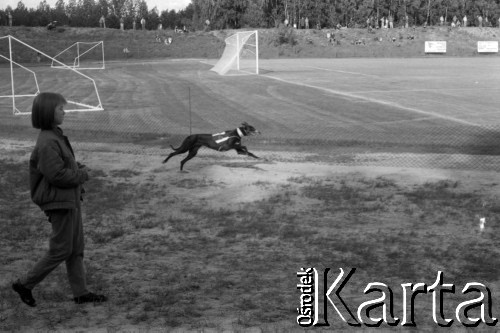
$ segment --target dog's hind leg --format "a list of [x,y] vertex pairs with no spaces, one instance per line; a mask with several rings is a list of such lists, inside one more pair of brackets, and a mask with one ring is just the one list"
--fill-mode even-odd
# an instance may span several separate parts
[[161,163],[165,163],[172,157],[179,154],[179,153],[175,151],[171,153],[170,153],[166,159],[162,161],[164,162]]
[[188,136],[182,143],[178,148],[174,148],[171,144],[171,148],[175,151],[171,153],[168,156],[162,163],[166,163],[170,158],[177,155],[182,154],[188,151],[193,144],[194,138],[193,136]]
[[182,160],[180,164],[180,170],[183,171],[183,167],[185,163],[196,156],[198,151],[201,147],[202,146],[198,145],[196,146],[195,146],[190,149],[188,154],[187,157]]

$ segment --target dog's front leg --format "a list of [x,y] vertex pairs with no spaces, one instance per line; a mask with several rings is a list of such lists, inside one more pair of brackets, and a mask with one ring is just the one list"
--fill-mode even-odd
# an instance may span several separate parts
[[258,157],[252,153],[248,151],[246,147],[245,146],[241,146],[237,148],[236,149],[236,150],[238,154],[250,156],[257,159],[260,157]]
[[247,155],[257,159],[259,159],[259,157],[250,152],[247,151]]

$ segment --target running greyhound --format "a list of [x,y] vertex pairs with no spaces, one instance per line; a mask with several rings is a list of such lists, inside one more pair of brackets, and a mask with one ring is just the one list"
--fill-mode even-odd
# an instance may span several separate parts
[[221,133],[211,134],[192,134],[185,138],[179,148],[170,147],[175,151],[168,155],[168,157],[161,163],[166,163],[171,157],[188,152],[187,157],[182,160],[180,164],[180,170],[182,171],[185,163],[189,160],[196,156],[199,149],[203,146],[219,151],[227,151],[232,149],[236,150],[238,154],[250,156],[254,158],[259,158],[247,150],[245,146],[241,145],[241,137],[260,134],[254,127],[245,122],[241,126],[233,130],[229,130]]

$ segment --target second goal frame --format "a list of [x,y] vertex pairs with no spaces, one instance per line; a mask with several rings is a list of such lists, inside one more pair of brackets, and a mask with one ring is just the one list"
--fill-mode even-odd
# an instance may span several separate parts
[[[97,42],[76,42],[53,57],[55,59],[57,59],[66,53],[73,52],[77,55],[73,59],[72,63],[68,64],[66,62],[65,66],[61,66],[60,62],[64,62],[62,59],[59,63],[52,61],[51,66],[53,68],[62,68],[62,69],[70,67],[71,68],[82,70],[101,69],[105,69],[104,41],[99,41]],[[100,51],[100,56],[98,60],[96,58],[96,63],[100,62],[100,66],[93,67],[89,66],[81,66],[80,61],[81,58],[92,51]],[[83,47],[86,46],[86,48]]]
[[226,75],[231,71],[235,71],[248,74],[259,74],[259,57],[258,30],[248,31],[238,32],[225,39],[226,46],[222,55],[218,62],[211,70],[216,72],[221,75]]

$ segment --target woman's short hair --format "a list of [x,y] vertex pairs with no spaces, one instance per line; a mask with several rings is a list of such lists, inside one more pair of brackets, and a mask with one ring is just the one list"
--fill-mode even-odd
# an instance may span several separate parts
[[54,113],[57,106],[63,104],[67,104],[66,99],[62,95],[58,93],[44,92],[36,96],[33,102],[32,111],[32,127],[39,129],[52,129],[54,122]]

